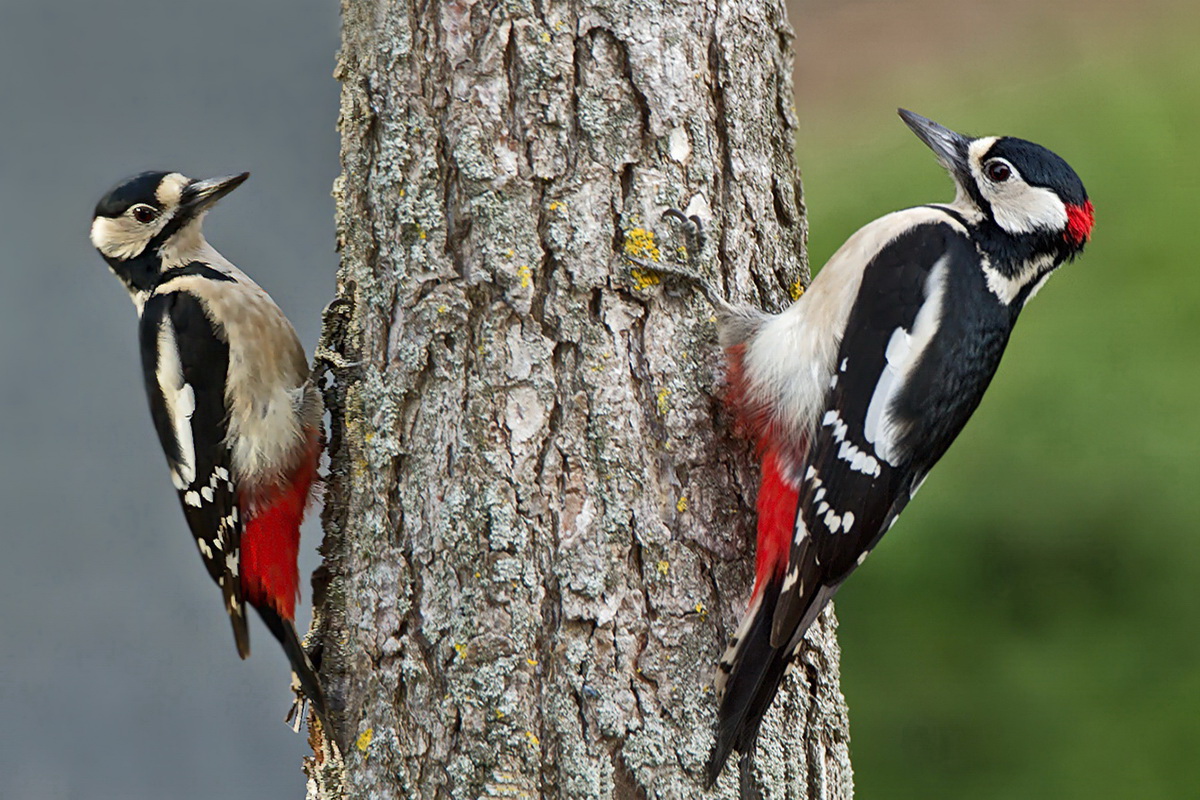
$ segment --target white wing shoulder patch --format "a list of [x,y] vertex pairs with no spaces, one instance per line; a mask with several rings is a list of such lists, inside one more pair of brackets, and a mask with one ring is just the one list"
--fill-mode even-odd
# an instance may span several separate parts
[[926,280],[925,299],[914,320],[911,331],[901,327],[896,328],[888,342],[885,354],[886,364],[877,382],[865,417],[864,434],[867,441],[873,445],[877,456],[894,466],[900,462],[897,446],[904,427],[903,421],[895,419],[891,412],[893,401],[906,384],[938,328],[943,310],[943,298],[947,280],[948,256],[944,256],[934,264]]
[[195,396],[192,387],[185,382],[174,330],[170,318],[165,315],[160,323],[157,338],[157,362],[156,377],[172,427],[177,446],[178,462],[171,465],[172,480],[176,488],[182,492],[195,481],[195,451],[191,420],[195,410]]

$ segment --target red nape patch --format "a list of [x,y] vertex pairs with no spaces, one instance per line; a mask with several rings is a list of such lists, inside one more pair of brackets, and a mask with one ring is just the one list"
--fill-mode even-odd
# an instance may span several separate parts
[[1080,245],[1089,240],[1094,223],[1094,209],[1090,200],[1081,205],[1066,204],[1068,221],[1067,228],[1063,235],[1068,242],[1074,245]]
[[242,498],[244,507],[257,509],[242,533],[240,565],[243,593],[248,601],[255,605],[266,604],[286,620],[294,621],[296,600],[299,596],[299,577],[297,563],[300,538],[300,530],[316,471],[320,447],[314,435],[310,440],[309,449],[300,465],[283,485],[271,489],[254,498]]
[[762,479],[757,501],[758,526],[755,585],[752,597],[757,595],[767,578],[782,573],[787,565],[794,536],[794,528],[799,491],[786,480],[781,471],[777,451],[771,450],[765,454],[762,463]]

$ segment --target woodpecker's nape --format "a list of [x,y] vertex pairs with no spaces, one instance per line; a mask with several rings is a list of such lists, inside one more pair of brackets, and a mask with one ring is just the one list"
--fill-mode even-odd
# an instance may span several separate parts
[[250,652],[245,605],[253,605],[283,648],[303,690],[329,734],[324,696],[314,667],[294,630],[295,603],[299,593],[298,554],[300,531],[320,455],[321,398],[310,377],[307,359],[292,325],[268,294],[206,242],[201,226],[206,212],[247,179],[248,173],[195,181],[177,172],[145,172],[123,181],[97,202],[90,239],[128,291],[138,313],[144,383],[154,423],[184,515],[209,574],[220,588],[239,654],[245,658]]
[[861,228],[835,253],[799,299],[778,315],[716,301],[722,346],[726,347],[730,406],[756,442],[763,468],[758,500],[756,576],[747,612],[721,660],[714,683],[719,697],[718,720],[706,779],[714,784],[733,750],[741,753],[743,796],[751,792],[752,757],[762,721],[790,665],[800,656],[807,628],[895,521],[975,410],[994,374],[1019,314],[1059,265],[1079,255],[1090,236],[1095,215],[1081,180],[1062,158],[1038,144],[1012,137],[968,137],[903,109],[899,115],[935,154],[956,183],[956,196],[952,203],[932,203],[889,214]]

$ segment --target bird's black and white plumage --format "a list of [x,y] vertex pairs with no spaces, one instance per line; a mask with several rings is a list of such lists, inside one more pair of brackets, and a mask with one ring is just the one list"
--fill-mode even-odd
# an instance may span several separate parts
[[294,609],[299,587],[297,560],[299,529],[317,467],[322,403],[309,375],[307,360],[293,327],[267,293],[219,253],[203,238],[202,223],[207,210],[246,179],[248,174],[194,181],[178,173],[146,172],[123,181],[106,194],[95,207],[90,240],[127,289],[137,309],[144,382],[152,416],[185,517],[208,572],[220,587],[239,653],[244,659],[250,653],[245,605],[253,605],[284,648],[306,694],[322,716],[326,709],[317,677],[293,627]]
[[708,767],[708,780],[715,781],[732,750],[751,754],[760,724],[810,624],[897,518],[978,405],[997,368],[1018,314],[1055,268],[1080,253],[1092,229],[1093,210],[1079,177],[1060,157],[1037,144],[1009,137],[968,138],[912,113],[900,111],[905,122],[932,149],[955,180],[958,194],[952,203],[921,206],[889,214],[860,229],[834,255],[798,301],[777,316],[742,307],[726,307],[722,316],[722,343],[729,349],[731,393],[757,436],[763,457],[763,482],[759,498],[758,571],[750,608],[721,662],[716,683],[721,698],[716,741]]

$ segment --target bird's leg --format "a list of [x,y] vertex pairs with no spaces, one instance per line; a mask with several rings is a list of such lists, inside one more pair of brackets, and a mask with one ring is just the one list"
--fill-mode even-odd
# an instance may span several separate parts
[[699,290],[712,305],[722,311],[732,307],[705,278],[694,272],[676,265],[663,262],[656,262],[652,263],[626,254],[625,258],[630,262],[643,270],[671,278],[677,279],[694,289]]
[[291,678],[291,688],[294,695],[292,703],[285,718],[285,722],[295,733],[299,733],[308,717],[309,701],[303,692],[297,675],[293,672]]
[[[665,262],[657,262],[651,263],[626,254],[626,259],[646,271],[679,279],[694,289],[699,290],[716,309],[724,314],[736,313],[736,309],[720,294],[712,284],[693,270]],[[687,216],[680,210],[669,207],[662,216],[680,221],[687,244],[688,260],[689,266],[695,263],[697,253],[702,252],[706,239],[701,218],[697,215]]]
[[674,207],[670,207],[663,213],[664,217],[672,218],[679,221],[687,242],[689,262],[694,262],[695,255],[703,251],[707,238],[704,230],[702,220],[698,215],[686,216],[685,213]]

